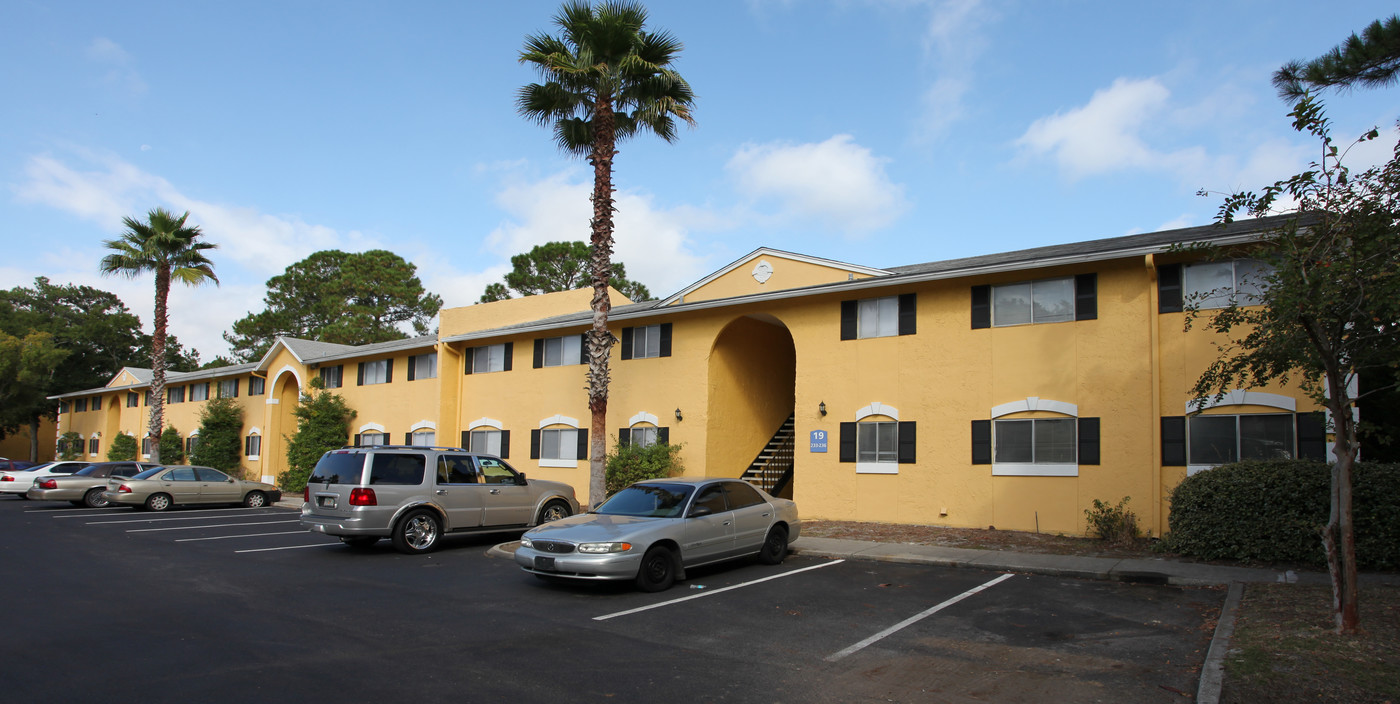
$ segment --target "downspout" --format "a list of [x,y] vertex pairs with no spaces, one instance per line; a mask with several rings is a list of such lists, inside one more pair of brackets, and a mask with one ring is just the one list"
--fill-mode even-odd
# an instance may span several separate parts
[[1161,436],[1161,359],[1160,336],[1158,274],[1155,262],[1154,254],[1146,254],[1144,264],[1148,271],[1149,285],[1149,309],[1148,313],[1150,349],[1151,416],[1150,429],[1152,460],[1152,523],[1156,537],[1161,537],[1163,533],[1161,504],[1162,500],[1162,473]]

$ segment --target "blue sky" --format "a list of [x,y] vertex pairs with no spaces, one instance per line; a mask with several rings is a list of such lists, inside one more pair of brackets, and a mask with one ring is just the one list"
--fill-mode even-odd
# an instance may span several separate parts
[[[630,275],[663,297],[762,245],[879,268],[1210,223],[1222,198],[1195,193],[1260,187],[1299,171],[1318,154],[1317,144],[1294,133],[1268,78],[1285,60],[1313,58],[1396,8],[1381,2],[1236,1],[1168,3],[977,0],[767,0],[647,3],[651,29],[667,29],[686,45],[677,66],[698,94],[697,124],[672,145],[647,136],[623,144],[617,162],[617,256]],[[452,306],[468,305],[509,269],[508,257],[550,240],[587,240],[591,173],[584,162],[558,152],[548,131],[516,116],[515,91],[538,77],[516,60],[526,34],[553,30],[554,2],[85,2],[0,0],[0,217],[8,256],[0,261],[0,288],[31,284],[36,275],[115,291],[150,326],[152,282],[100,278],[101,241],[121,234],[121,218],[159,207],[188,212],[213,243],[221,286],[174,292],[171,331],[208,359],[227,350],[219,334],[236,319],[260,308],[266,280],[315,250],[389,248],[415,263],[426,286]],[[1388,135],[1354,154],[1354,164],[1382,162],[1394,145],[1400,88],[1325,96],[1339,140],[1378,125]]]

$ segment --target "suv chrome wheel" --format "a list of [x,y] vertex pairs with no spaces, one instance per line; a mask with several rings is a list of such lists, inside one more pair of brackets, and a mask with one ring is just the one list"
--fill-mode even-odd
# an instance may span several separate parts
[[426,510],[418,510],[410,513],[401,521],[393,536],[394,547],[401,552],[408,554],[415,554],[430,551],[436,546],[441,530],[439,522],[434,514]]

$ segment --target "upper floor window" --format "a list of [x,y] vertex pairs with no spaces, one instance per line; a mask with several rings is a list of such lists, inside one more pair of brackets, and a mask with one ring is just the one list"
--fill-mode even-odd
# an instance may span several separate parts
[[359,363],[357,375],[357,385],[370,385],[392,383],[393,359],[385,359]]
[[140,403],[140,395],[135,392],[128,392],[126,396],[126,406],[130,408],[138,407]]
[[101,409],[102,405],[102,397],[93,397],[91,401],[91,409],[95,411]]
[[469,374],[508,371],[512,370],[513,343],[502,343],[492,345],[469,348],[466,351],[465,373]]
[[239,394],[239,379],[219,380],[218,387],[218,393],[220,398],[236,398]]
[[437,377],[437,352],[433,352],[425,354],[408,356],[408,381],[419,379],[429,379]]
[[585,335],[571,335],[559,337],[535,339],[534,344],[534,368],[564,366],[588,363]]
[[146,406],[151,406],[153,403],[154,395],[152,390],[146,390],[144,398],[144,402]]
[[652,325],[623,328],[621,346],[623,360],[671,356],[672,338],[672,323],[663,323]]
[[1272,273],[1272,267],[1261,261],[1244,259],[1230,261],[1197,263],[1183,267],[1183,294],[1187,303],[1194,303],[1203,309],[1226,308],[1234,301],[1241,305],[1252,305],[1258,302],[1260,293],[1264,291],[1266,278]]
[[1092,273],[1066,277],[1053,278],[1007,284],[972,286],[971,291],[971,316],[973,329],[1063,322],[1079,320],[1092,320],[1097,318],[1097,275]]
[[85,398],[75,399],[73,406],[74,412],[86,412],[87,410],[88,400]]
[[[254,376],[249,378],[248,389],[248,394],[251,396],[263,395],[265,392],[265,378]],[[235,396],[237,395],[235,391]]]
[[185,386],[176,386],[167,389],[167,403],[173,404],[185,402]]
[[337,365],[335,366],[321,367],[319,371],[320,378],[324,384],[325,388],[340,388],[343,384],[343,365]]
[[847,340],[916,334],[916,294],[905,294],[895,296],[843,301],[841,305],[841,340]]
[[203,401],[209,398],[210,385],[208,381],[203,383],[191,384],[189,387],[189,401]]

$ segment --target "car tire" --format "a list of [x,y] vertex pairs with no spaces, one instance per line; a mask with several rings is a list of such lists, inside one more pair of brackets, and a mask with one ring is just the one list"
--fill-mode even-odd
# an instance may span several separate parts
[[102,508],[109,505],[111,502],[102,495],[104,489],[98,488],[94,488],[87,491],[79,504],[92,508]]
[[149,496],[144,503],[144,508],[149,511],[158,512],[164,511],[170,508],[172,504],[172,500],[169,495],[162,493],[157,493]]
[[664,547],[654,546],[645,553],[639,567],[636,579],[636,587],[641,591],[651,593],[665,591],[673,585],[676,575],[676,557],[673,551]]
[[379,537],[373,536],[341,536],[340,541],[349,547],[355,549],[363,549],[371,547],[378,542]]
[[267,506],[267,497],[262,491],[251,491],[243,498],[242,505],[249,508],[260,508]]
[[441,537],[441,522],[432,511],[425,509],[410,511],[398,522],[393,532],[392,539],[394,548],[403,554],[421,554],[435,549]]
[[539,525],[559,520],[571,516],[571,511],[568,505],[562,501],[551,501],[542,508],[536,522]]
[[767,565],[779,565],[785,558],[788,551],[788,531],[782,526],[775,526],[770,529],[758,554],[758,562]]

